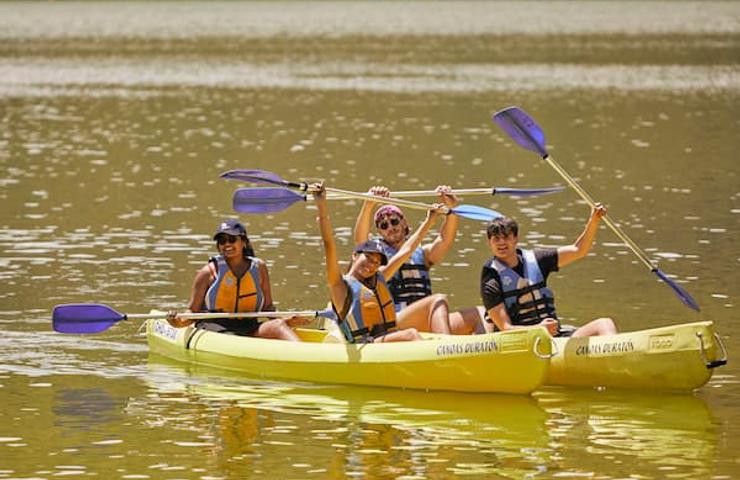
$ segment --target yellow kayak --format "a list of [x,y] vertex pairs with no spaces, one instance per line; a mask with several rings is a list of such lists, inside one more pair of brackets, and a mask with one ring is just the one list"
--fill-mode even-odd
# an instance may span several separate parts
[[689,391],[704,385],[712,375],[714,368],[725,364],[727,360],[725,349],[711,322],[707,321],[651,329],[606,336],[578,338],[555,338],[556,351],[550,363],[546,384],[587,387],[606,387],[636,389]]
[[176,329],[163,320],[147,320],[147,339],[152,352],[169,358],[238,371],[253,377],[276,378],[325,383],[409,388],[415,389],[526,394],[538,388],[545,379],[552,350],[551,340],[544,327],[473,336],[426,335],[421,341],[356,345],[323,342],[329,332],[322,330],[296,329],[303,342],[291,342],[217,333],[189,327]]

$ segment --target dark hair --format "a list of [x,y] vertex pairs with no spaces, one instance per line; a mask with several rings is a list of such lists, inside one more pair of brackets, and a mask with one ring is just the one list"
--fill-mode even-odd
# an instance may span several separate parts
[[493,237],[506,236],[513,234],[516,238],[518,235],[518,224],[514,219],[507,217],[497,217],[490,222],[487,227],[487,236],[489,239]]
[[245,258],[248,257],[254,257],[256,256],[253,248],[251,243],[249,239],[246,235],[242,235],[241,237],[245,244],[243,250],[243,255]]
[[[244,243],[243,251],[242,252],[244,258],[250,257],[254,257],[256,256],[254,250],[250,241],[247,235],[239,235],[239,239],[240,237]],[[219,237],[218,233],[215,238]]]

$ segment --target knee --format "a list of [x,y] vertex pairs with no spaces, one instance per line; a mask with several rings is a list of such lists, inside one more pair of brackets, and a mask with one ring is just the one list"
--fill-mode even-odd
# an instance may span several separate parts
[[603,317],[595,320],[597,326],[602,335],[613,334],[617,333],[617,329],[613,319],[607,317]]
[[404,330],[405,335],[406,333],[406,338],[411,341],[416,340],[420,340],[421,336],[416,328],[409,328]]
[[280,318],[278,319],[273,319],[265,323],[268,325],[268,326],[277,330],[282,330],[286,328],[290,328],[287,323],[285,319]]
[[443,305],[448,307],[448,299],[447,295],[443,294],[434,294],[430,296],[430,303],[432,306],[432,308],[436,308]]

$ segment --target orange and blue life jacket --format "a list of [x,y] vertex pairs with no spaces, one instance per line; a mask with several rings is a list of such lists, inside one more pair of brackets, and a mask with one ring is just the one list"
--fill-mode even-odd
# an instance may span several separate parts
[[216,255],[209,260],[213,280],[205,296],[205,306],[207,311],[214,312],[252,312],[261,311],[264,301],[264,297],[260,282],[258,258],[248,257],[250,266],[246,273],[239,278],[233,273],[222,255]]
[[396,314],[392,295],[384,278],[380,273],[375,275],[375,288],[370,288],[349,274],[343,277],[348,287],[347,298],[341,312],[336,309],[339,319],[339,327],[349,343],[359,343],[369,341],[374,337],[390,331],[395,327]]

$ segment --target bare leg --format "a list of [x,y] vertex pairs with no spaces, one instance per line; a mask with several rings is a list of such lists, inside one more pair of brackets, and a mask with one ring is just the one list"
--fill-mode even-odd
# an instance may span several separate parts
[[415,302],[400,311],[397,315],[396,323],[399,329],[415,328],[417,331],[441,333],[446,334],[450,334],[449,315],[449,311],[446,296],[441,294],[435,294]]
[[596,319],[577,329],[570,337],[585,337],[592,336],[611,335],[617,333],[617,329],[612,319],[610,318],[605,317]]
[[421,340],[421,337],[416,329],[412,328],[408,328],[403,330],[392,332],[382,336],[374,339],[373,343],[399,342]]
[[300,342],[301,341],[299,337],[288,325],[284,319],[274,319],[261,323],[255,334],[255,336],[263,338],[284,340]]
[[451,334],[462,335],[481,334],[486,332],[483,322],[484,314],[484,307],[480,306],[478,307],[468,307],[455,312],[450,313],[449,318]]

